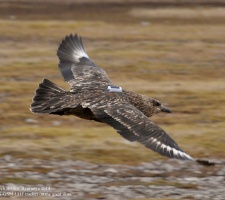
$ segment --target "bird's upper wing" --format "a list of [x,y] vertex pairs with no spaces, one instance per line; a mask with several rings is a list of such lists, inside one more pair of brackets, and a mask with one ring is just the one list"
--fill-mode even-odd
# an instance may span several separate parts
[[187,154],[181,149],[179,147],[175,141],[162,129],[153,122],[148,119],[143,113],[130,104],[124,104],[119,106],[117,105],[106,107],[100,109],[96,106],[92,106],[91,110],[99,120],[106,123],[116,129],[119,134],[125,138],[130,141],[137,141],[141,143],[147,147],[155,151],[164,156],[172,158],[184,159],[193,160],[193,158]]
[[112,85],[112,83],[109,79],[105,71],[93,63],[85,51],[83,46],[81,37],[77,35],[70,35],[65,37],[65,38],[60,45],[57,52],[58,57],[60,61],[58,66],[64,78],[70,85],[71,89],[70,91],[74,91],[78,89],[93,88],[93,89],[98,88],[104,87],[107,85]]

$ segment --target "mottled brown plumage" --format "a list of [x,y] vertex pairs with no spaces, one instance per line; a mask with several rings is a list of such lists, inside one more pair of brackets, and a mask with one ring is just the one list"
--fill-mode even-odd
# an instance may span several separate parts
[[37,90],[31,106],[31,111],[35,113],[44,113],[60,115],[74,115],[81,118],[95,121],[105,123],[113,127],[123,137],[130,141],[137,141],[149,148],[163,155],[171,158],[186,159],[192,160],[194,159],[180,149],[176,142],[163,130],[147,118],[159,112],[172,112],[157,100],[140,94],[125,90],[114,85],[108,77],[105,71],[92,62],[86,53],[83,46],[81,38],[76,35],[70,35],[65,38],[60,45],[57,52],[59,59],[59,68],[64,78],[70,85],[70,91],[66,91],[45,78]]

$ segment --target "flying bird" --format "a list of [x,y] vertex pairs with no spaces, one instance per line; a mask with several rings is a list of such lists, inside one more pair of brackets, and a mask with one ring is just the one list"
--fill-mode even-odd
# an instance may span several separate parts
[[127,90],[113,83],[108,77],[105,71],[93,62],[89,57],[85,50],[80,36],[71,34],[63,39],[58,49],[57,54],[59,61],[58,66],[65,81],[69,83],[70,89],[71,90],[67,91],[47,79],[43,79],[36,90],[30,110],[35,113],[61,115],[74,115],[81,118],[107,124],[111,126],[124,138],[132,142],[136,141],[144,145],[148,148],[164,156],[185,160],[195,160],[181,149],[175,141],[161,128],[148,118],[160,112],[171,113],[170,109],[166,107],[158,100],[144,95]]

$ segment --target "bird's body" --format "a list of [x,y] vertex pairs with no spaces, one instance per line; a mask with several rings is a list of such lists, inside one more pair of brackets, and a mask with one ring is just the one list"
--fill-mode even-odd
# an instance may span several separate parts
[[31,106],[31,111],[35,113],[44,113],[60,115],[73,115],[88,120],[94,120],[98,122],[106,123],[116,129],[119,134],[129,141],[137,141],[149,148],[165,156],[173,158],[193,160],[193,158],[184,152],[168,134],[148,118],[159,112],[172,112],[164,106],[156,99],[130,91],[128,91],[112,83],[103,69],[94,64],[88,56],[84,49],[81,38],[76,35],[70,35],[65,38],[59,46],[57,54],[59,58],[59,68],[64,78],[70,85],[70,90],[66,91],[45,78],[37,90]]

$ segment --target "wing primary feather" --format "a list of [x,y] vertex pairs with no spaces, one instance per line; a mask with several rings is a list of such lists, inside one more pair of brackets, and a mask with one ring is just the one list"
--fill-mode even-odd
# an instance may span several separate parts
[[71,35],[65,37],[64,41],[63,39],[58,49],[57,54],[57,55],[61,62],[62,60],[66,61],[69,61],[77,63],[79,63],[80,59],[80,58],[84,57],[89,58],[86,52],[85,51],[82,40],[82,38],[76,34],[74,35],[71,34]]
[[151,121],[142,113],[133,106],[129,104],[124,104],[119,106],[117,105],[106,108],[103,110],[92,110],[96,117],[116,129],[119,134],[130,141],[137,141],[156,152],[164,156],[185,160],[193,160],[193,158],[184,152],[170,136],[166,132]]
[[106,85],[110,85],[111,83],[105,71],[94,63],[89,57],[86,52],[83,45],[82,38],[76,34],[74,35],[70,34],[63,39],[57,51],[57,55],[59,59],[59,63],[58,66],[64,78],[64,80],[70,84],[70,91],[74,91],[82,89],[89,89],[95,87],[101,88],[105,88]]

